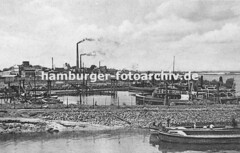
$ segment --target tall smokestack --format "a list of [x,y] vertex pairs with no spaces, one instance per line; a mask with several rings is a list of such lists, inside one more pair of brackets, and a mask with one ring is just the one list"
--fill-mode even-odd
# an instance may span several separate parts
[[54,62],[53,64],[54,60],[53,62],[53,56],[52,58],[52,71],[54,68]]
[[99,61],[99,69],[101,65],[101,61]]
[[[90,38],[86,38],[76,43],[76,73],[79,69],[79,57],[78,45],[83,42],[86,41],[94,41],[94,39]],[[89,56],[94,56],[92,55],[86,55]],[[81,61],[80,63],[81,64]],[[80,68],[81,70],[81,67]],[[80,66],[81,66],[81,65],[80,65]]]
[[78,44],[77,42],[76,51],[76,70],[80,69],[79,68],[79,53],[78,48]]

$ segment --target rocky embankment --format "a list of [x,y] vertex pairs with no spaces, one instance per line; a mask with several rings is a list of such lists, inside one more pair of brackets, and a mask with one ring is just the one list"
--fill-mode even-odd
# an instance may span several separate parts
[[183,106],[159,107],[155,106],[137,107],[138,106],[130,107],[119,108],[113,107],[99,107],[94,109],[90,108],[72,109],[60,109],[52,110],[48,109],[42,110],[9,110],[5,112],[0,114],[2,118],[0,118],[0,131],[7,133],[16,132],[41,132],[46,131],[50,132],[65,131],[94,130],[98,130],[113,129],[121,127],[128,127],[143,128],[148,127],[150,123],[154,122],[160,122],[165,123],[169,118],[172,125],[176,125],[193,126],[193,123],[197,123],[198,126],[212,124],[224,126],[225,125],[230,125],[233,116],[239,123],[240,121],[240,105],[213,105],[211,106]]
[[102,125],[91,124],[86,122],[73,122],[69,121],[53,120],[48,120],[29,118],[0,118],[0,134],[15,133],[21,133],[40,132],[46,132],[53,133],[71,131],[91,131],[108,130],[115,129],[119,127],[110,127]]

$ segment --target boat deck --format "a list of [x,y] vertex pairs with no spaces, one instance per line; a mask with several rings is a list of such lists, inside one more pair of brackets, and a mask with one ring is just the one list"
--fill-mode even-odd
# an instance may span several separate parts
[[199,138],[197,137],[202,138],[240,138],[240,134],[236,135],[187,135],[187,137],[190,137]]

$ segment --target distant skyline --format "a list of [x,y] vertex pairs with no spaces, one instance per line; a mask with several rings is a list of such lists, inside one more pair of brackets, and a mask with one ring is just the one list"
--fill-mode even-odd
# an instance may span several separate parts
[[42,65],[47,67],[51,67],[51,58],[54,57],[54,63],[56,67],[62,67],[64,63],[68,63],[72,66],[76,65],[76,43],[85,38],[93,38],[97,41],[89,42],[85,42],[79,45],[79,49],[80,53],[87,53],[96,52],[96,57],[86,56],[83,57],[84,64],[89,67],[93,64],[97,66],[99,61],[107,67],[146,70],[165,71],[172,70],[173,56],[175,56],[175,70],[188,71],[207,71],[222,70],[229,71],[231,70],[240,71],[240,0],[0,0],[0,69],[12,66],[27,61],[34,65]]

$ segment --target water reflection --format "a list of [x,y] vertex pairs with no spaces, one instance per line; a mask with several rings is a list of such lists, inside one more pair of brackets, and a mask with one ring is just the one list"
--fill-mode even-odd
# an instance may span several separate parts
[[186,144],[172,143],[159,141],[158,136],[155,134],[151,134],[149,140],[150,138],[150,144],[155,147],[158,147],[158,150],[163,153],[167,153],[184,152],[222,152],[227,152],[225,153],[232,152],[239,152],[240,150],[240,145],[238,144],[213,144],[209,145],[205,144]]
[[[97,105],[123,105],[125,104],[130,106],[131,105],[136,105],[135,94],[137,93],[125,91],[118,91],[117,90],[116,95],[105,95],[107,94],[99,95],[82,95],[82,100],[81,100],[83,104],[87,105],[91,105],[95,104],[96,101]],[[80,100],[80,96],[63,96],[58,98],[65,103],[63,104],[77,104]]]
[[148,131],[142,130],[116,130],[114,131],[88,132],[69,132],[52,134],[44,133],[34,133],[22,135],[5,135],[0,138],[0,145],[1,153],[16,152],[16,153],[35,152],[49,152],[47,153],[54,152],[59,152],[57,153],[66,152],[76,152],[101,153],[117,153],[126,152],[137,153],[144,149],[146,153],[149,149],[157,149],[155,148],[151,148],[148,141],[149,138]]
[[155,153],[160,152],[164,153],[183,152],[187,152],[189,153],[194,152],[198,153],[213,152],[222,152],[231,153],[240,151],[240,146],[231,144],[229,145],[194,145],[174,144],[162,142],[159,142],[156,135],[149,135],[149,130],[142,130],[132,129],[126,130],[105,131],[95,132],[68,132],[52,134],[46,133],[32,133],[21,135],[15,135],[11,134],[7,135],[2,135],[0,138],[0,153],[23,153],[27,152],[46,153],[76,153],[74,152],[83,153],[148,153]]

